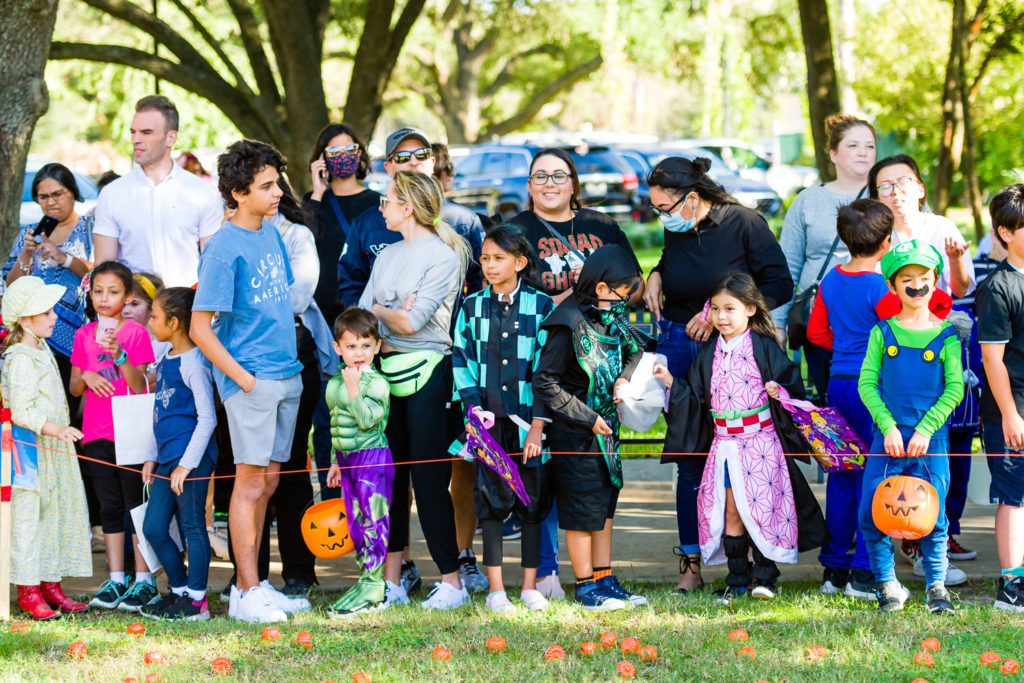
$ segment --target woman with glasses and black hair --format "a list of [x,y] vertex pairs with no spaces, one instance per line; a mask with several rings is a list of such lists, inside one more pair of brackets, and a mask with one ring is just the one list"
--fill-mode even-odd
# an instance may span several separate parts
[[543,290],[558,304],[570,294],[584,260],[599,247],[608,244],[619,244],[640,267],[626,236],[613,219],[602,213],[584,208],[579,200],[580,182],[574,162],[568,153],[558,148],[548,148],[537,152],[531,163],[528,184],[529,196],[529,209],[512,218],[510,222],[520,226],[537,256]]
[[[751,275],[771,308],[789,302],[793,293],[793,282],[781,249],[766,221],[760,214],[741,205],[707,175],[711,160],[704,158],[667,157],[655,167],[648,180],[652,205],[659,215],[665,231],[662,257],[648,278],[644,299],[649,310],[659,321],[658,352],[666,355],[669,372],[674,376],[683,376],[712,331],[704,313],[711,288],[729,272],[745,272]],[[678,588],[683,593],[704,587],[700,572],[700,548],[698,539],[697,496],[706,456],[686,455],[664,455],[662,463],[674,462],[678,465],[677,514],[681,579]]]

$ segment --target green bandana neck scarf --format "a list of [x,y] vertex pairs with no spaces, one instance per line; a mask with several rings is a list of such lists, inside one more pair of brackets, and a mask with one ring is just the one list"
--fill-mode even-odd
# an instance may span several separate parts
[[617,407],[614,402],[614,383],[623,370],[622,341],[619,337],[599,334],[584,319],[573,330],[574,349],[580,364],[590,381],[586,401],[587,406],[599,414],[612,431],[611,435],[596,435],[609,470],[610,480],[616,488],[621,488],[623,482],[621,461],[618,452],[619,421]]

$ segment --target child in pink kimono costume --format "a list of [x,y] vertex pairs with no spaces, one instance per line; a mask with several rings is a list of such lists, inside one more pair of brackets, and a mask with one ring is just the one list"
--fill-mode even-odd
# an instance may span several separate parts
[[[825,537],[824,520],[817,502],[793,458],[785,455],[807,451],[787,411],[772,397],[782,385],[795,397],[804,394],[798,367],[791,362],[777,342],[767,305],[748,274],[729,274],[712,290],[709,320],[716,331],[699,353],[685,378],[672,382],[665,368],[657,368],[656,376],[669,379],[668,430],[665,443],[666,453],[708,454],[697,500],[699,542],[703,561],[708,565],[729,563],[725,590],[719,592],[720,601],[727,604],[737,596],[746,594],[765,599],[774,597],[779,572],[776,562],[796,564],[798,553],[820,546]],[[751,574],[749,555],[754,559]]]

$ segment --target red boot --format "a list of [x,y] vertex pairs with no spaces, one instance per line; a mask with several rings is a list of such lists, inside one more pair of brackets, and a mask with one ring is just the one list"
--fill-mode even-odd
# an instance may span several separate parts
[[42,582],[40,586],[42,596],[49,605],[53,607],[58,608],[63,612],[68,613],[82,612],[88,610],[88,605],[76,602],[64,594],[62,590],[59,582]]
[[60,613],[51,609],[47,604],[42,595],[39,586],[26,586],[18,585],[18,606],[30,615],[37,620],[49,620],[59,617]]

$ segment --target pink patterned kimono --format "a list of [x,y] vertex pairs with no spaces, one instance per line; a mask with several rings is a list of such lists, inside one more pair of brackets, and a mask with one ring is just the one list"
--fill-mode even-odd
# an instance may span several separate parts
[[711,404],[715,425],[714,436],[698,493],[699,542],[704,563],[708,565],[726,563],[722,542],[725,525],[726,496],[725,489],[725,467],[729,468],[730,481],[737,508],[752,542],[767,559],[783,563],[797,563],[797,521],[792,487],[782,447],[772,422],[768,405],[769,399],[753,356],[750,330],[727,342],[719,336],[715,349],[710,380]]

